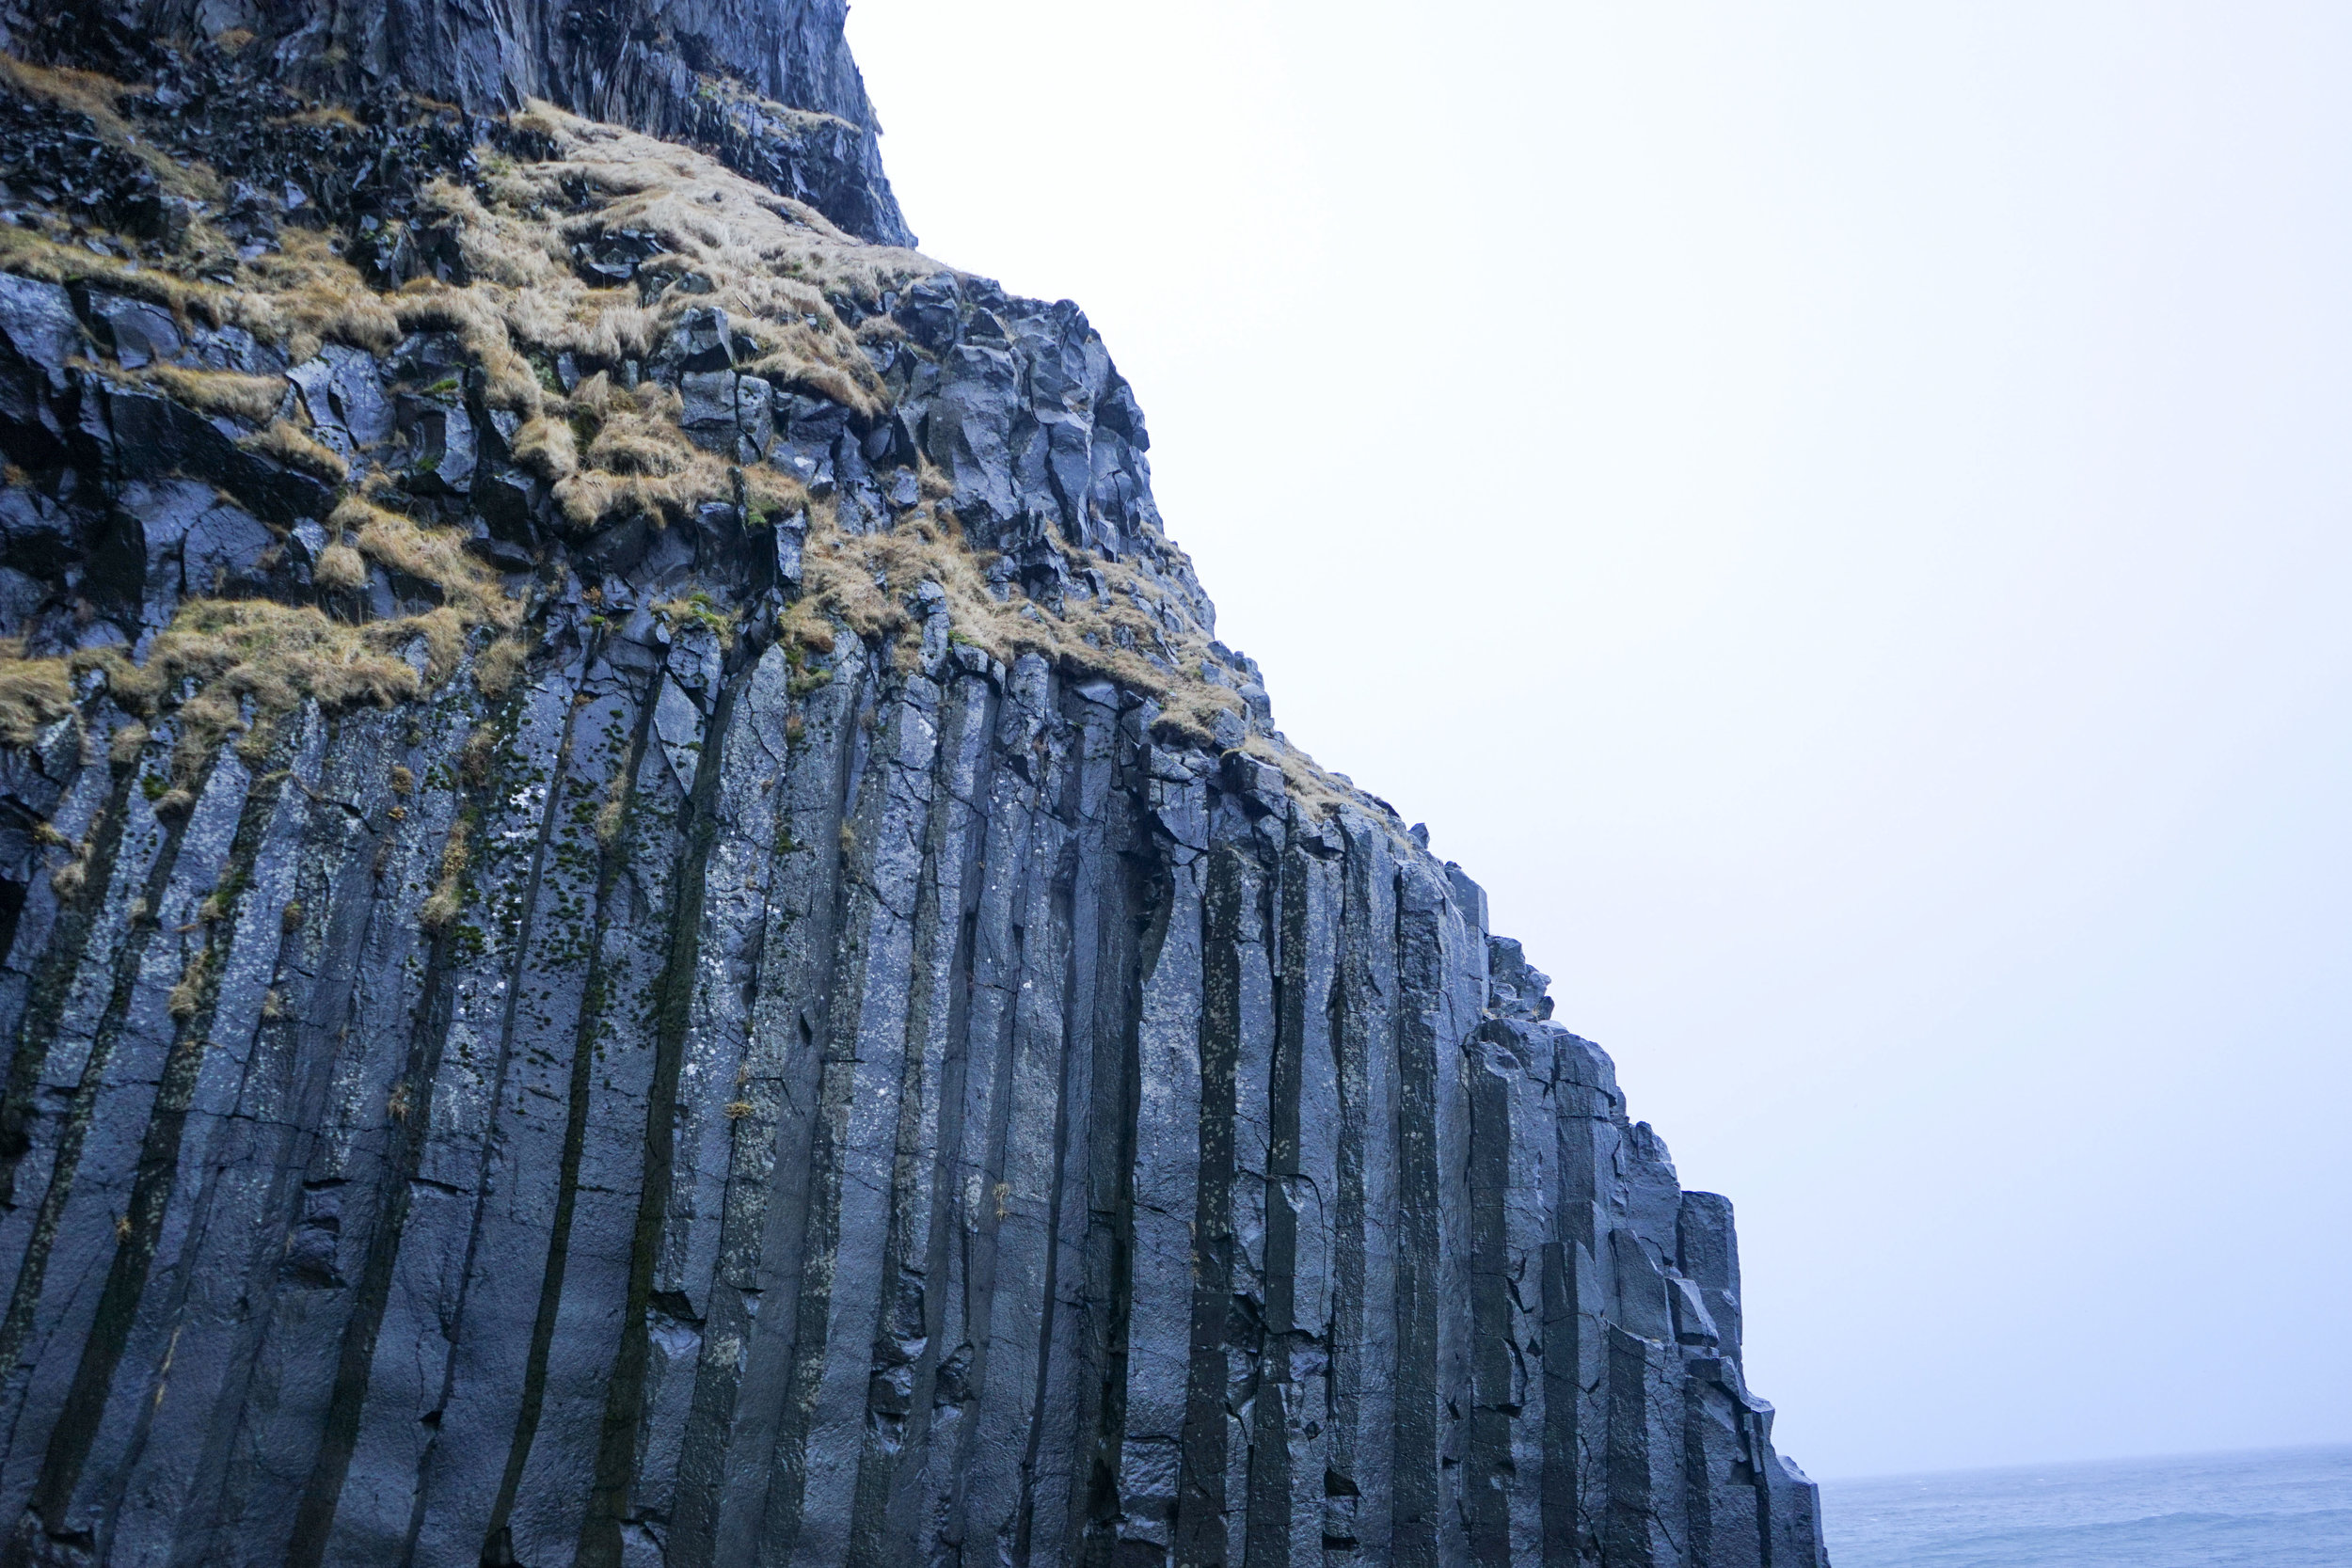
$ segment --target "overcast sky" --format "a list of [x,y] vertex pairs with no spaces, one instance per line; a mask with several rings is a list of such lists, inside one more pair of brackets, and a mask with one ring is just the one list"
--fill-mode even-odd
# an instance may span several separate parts
[[1820,1476],[2352,1438],[2352,7],[2251,0],[1713,4],[1492,0],[859,0],[850,24],[907,216],[934,258],[1088,309],[1147,409],[1160,503],[1218,604],[1223,639],[1260,658],[1289,736],[1395,804],[1490,891],[1494,920],[1552,974],[1561,1021],[1603,1043],[1691,1185],[1731,1195],[1742,1224],[1752,1384],[1780,1407],[1781,1446]]

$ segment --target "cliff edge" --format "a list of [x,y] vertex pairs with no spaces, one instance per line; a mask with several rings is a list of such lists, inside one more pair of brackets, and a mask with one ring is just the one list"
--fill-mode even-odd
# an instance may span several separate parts
[[1741,1375],[1740,1275],[1729,1204],[1679,1187],[1670,1158],[1466,878],[1385,805],[1291,747],[1152,503],[1143,416],[1084,315],[939,266],[909,247],[834,0],[693,0],[650,5],[0,0],[0,1564],[1485,1564],[1820,1568],[1818,1503]]

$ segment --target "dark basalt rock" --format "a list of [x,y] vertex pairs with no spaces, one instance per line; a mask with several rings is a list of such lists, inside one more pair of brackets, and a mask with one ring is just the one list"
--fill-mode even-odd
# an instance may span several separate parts
[[[0,48],[30,59],[99,67],[125,79],[144,78],[161,60],[158,43],[197,50],[221,40],[239,69],[227,74],[248,93],[273,84],[359,102],[398,91],[446,103],[473,117],[519,108],[529,97],[711,150],[734,169],[816,208],[849,231],[880,244],[913,245],[879,159],[879,126],[841,30],[847,0],[622,0],[606,6],[539,0],[486,8],[450,0],[393,0],[382,5],[316,7],[259,0],[0,0]],[[265,241],[276,206],[347,200],[348,185],[401,171],[313,166],[317,185],[293,178],[282,155],[243,160],[278,178],[251,182],[241,208],[257,244]],[[224,115],[218,84],[173,73],[157,79],[169,107],[294,142],[333,140],[326,126],[290,136],[248,104]],[[170,221],[170,203],[149,172],[130,159],[109,185],[124,192],[106,226],[131,232],[160,232]],[[83,158],[121,154],[85,135]]]
[[[1741,1292],[1730,1204],[1680,1187],[1665,1146],[1629,1114],[1607,1054],[1555,1022],[1547,979],[1488,923],[1484,895],[1373,796],[1310,800],[1286,773],[1256,666],[1213,642],[1199,677],[1231,691],[1210,744],[1119,680],[962,641],[939,582],[903,593],[904,641],[783,641],[773,628],[811,568],[809,515],[760,515],[746,492],[581,534],[566,528],[455,333],[421,331],[380,356],[331,342],[307,360],[115,292],[0,275],[0,627],[35,654],[149,645],[189,598],[261,598],[379,619],[432,608],[436,589],[377,565],[357,591],[313,584],[342,488],[271,456],[254,422],[188,408],[151,373],[171,364],[278,377],[319,444],[448,528],[528,601],[534,653],[514,689],[458,678],[401,707],[312,705],[206,758],[183,807],[162,785],[188,720],[180,692],[140,724],[97,672],[0,767],[0,1564],[1442,1564],[1820,1568],[1818,1504],[1741,1373]],[[215,162],[246,245],[321,226],[392,284],[462,265],[453,245],[408,223],[421,182],[516,143],[486,116],[529,91],[720,146],[748,101],[697,92],[714,75],[841,120],[746,136],[731,156],[882,239],[899,235],[835,3],[478,8],[89,3],[58,14],[0,0],[10,47],[89,64],[150,63],[141,129]],[[750,374],[726,314],[706,307],[642,363],[563,358],[543,374],[663,382],[704,448],[796,473],[850,533],[876,531],[942,490],[994,584],[1053,610],[1113,601],[1112,564],[1159,585],[1198,626],[1214,611],[1160,530],[1140,410],[1083,314],[945,271],[865,304],[882,410]],[[23,157],[0,174],[45,233],[144,200],[135,171],[88,160],[51,188]],[[583,276],[647,289],[648,235],[613,231],[571,252]],[[0,90],[0,121],[62,149],[80,121]],[[294,88],[345,92],[353,119],[285,124]],[[446,98],[447,112],[376,114],[393,87]],[[190,35],[199,18],[255,34],[230,56]]]

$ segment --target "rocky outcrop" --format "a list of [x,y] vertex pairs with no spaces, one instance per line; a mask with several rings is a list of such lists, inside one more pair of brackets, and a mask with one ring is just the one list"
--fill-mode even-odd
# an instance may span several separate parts
[[164,74],[167,111],[216,109],[236,126],[258,133],[270,117],[253,103],[227,103],[184,80],[189,57],[231,57],[250,77],[328,101],[360,101],[408,93],[476,116],[516,110],[532,99],[715,150],[735,170],[817,208],[847,230],[882,245],[913,245],[875,145],[881,130],[841,31],[847,0],[693,0],[583,5],[536,0],[485,7],[443,0],[390,0],[390,4],[300,6],[252,0],[0,0],[0,49],[36,62],[95,67],[130,81]]
[[[546,111],[495,113],[523,91],[679,132],[595,70],[455,25],[399,80],[454,107],[378,95],[341,119],[300,70],[345,29],[417,17],[275,7],[269,71],[211,47],[158,54],[135,88],[10,68],[16,148],[82,147],[78,161],[18,157],[0,251],[0,1561],[124,1564],[1393,1564],[1820,1565],[1817,1502],[1741,1376],[1740,1275],[1729,1204],[1679,1187],[1670,1158],[1466,877],[1379,801],[1291,749],[1152,503],[1144,420],[1085,316],[850,236],[778,185]],[[868,128],[834,8],[672,8],[665,47]]]

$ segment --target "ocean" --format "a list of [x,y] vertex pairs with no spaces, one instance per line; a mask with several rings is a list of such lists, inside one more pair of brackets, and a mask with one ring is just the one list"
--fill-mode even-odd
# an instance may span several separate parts
[[1835,1568],[2352,1568],[2352,1446],[2062,1465],[1822,1482],[1828,1550]]

